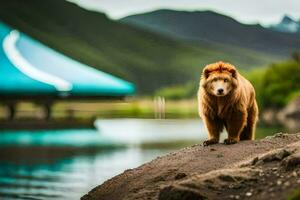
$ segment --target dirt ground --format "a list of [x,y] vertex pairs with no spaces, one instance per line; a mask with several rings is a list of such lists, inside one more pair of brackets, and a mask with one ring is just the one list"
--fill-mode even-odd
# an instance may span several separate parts
[[163,200],[226,199],[287,199],[294,195],[294,199],[299,199],[295,193],[300,187],[300,134],[280,134],[260,140],[250,141],[245,141],[232,145],[219,144],[206,147],[198,144],[158,158],[135,169],[130,169],[98,186],[81,198],[84,200],[131,200],[135,199],[148,200],[156,199]]

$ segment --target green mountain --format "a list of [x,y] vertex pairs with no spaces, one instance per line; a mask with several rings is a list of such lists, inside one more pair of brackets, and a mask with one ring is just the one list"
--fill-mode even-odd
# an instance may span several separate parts
[[203,42],[193,44],[179,41],[126,24],[111,20],[101,13],[86,10],[72,3],[62,0],[51,0],[46,1],[36,0],[10,0],[8,1],[0,1],[0,20],[7,24],[20,30],[54,49],[63,53],[79,61],[106,72],[136,83],[137,87],[139,93],[151,93],[155,90],[164,86],[185,83],[189,81],[193,81],[197,82],[202,68],[205,64],[219,60],[229,61],[244,69],[264,65],[277,58],[266,54],[259,53],[242,48],[234,48],[230,46]]
[[163,33],[164,35],[179,38],[185,41],[206,41],[215,42],[228,45],[229,44],[234,46],[246,48],[262,52],[280,55],[289,55],[294,51],[300,49],[300,34],[294,33],[286,33],[274,31],[263,27],[259,25],[250,25],[242,24],[232,18],[210,11],[198,11],[192,12],[168,10],[159,10],[151,12],[135,15],[121,19],[121,22],[143,28],[154,32]]

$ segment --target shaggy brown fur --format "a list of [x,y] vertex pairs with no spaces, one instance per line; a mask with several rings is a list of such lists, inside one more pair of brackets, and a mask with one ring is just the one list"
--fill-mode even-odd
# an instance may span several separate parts
[[[237,142],[240,140],[252,140],[255,136],[255,129],[258,116],[258,109],[255,97],[255,91],[251,83],[238,73],[234,66],[228,63],[218,62],[206,66],[203,70],[198,93],[199,113],[205,124],[208,131],[209,139],[202,144],[207,145],[214,144],[219,142],[219,136],[225,126],[228,134],[228,138],[224,140],[224,144],[232,144]],[[220,96],[218,92],[220,92],[218,88],[222,90]]]

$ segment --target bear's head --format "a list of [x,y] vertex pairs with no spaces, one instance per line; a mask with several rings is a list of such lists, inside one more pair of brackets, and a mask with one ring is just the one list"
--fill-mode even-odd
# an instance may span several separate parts
[[215,63],[207,65],[203,70],[202,76],[201,77],[202,87],[210,94],[219,97],[223,97],[231,93],[237,86],[237,77],[238,73],[233,65],[226,63],[220,61],[220,62]]

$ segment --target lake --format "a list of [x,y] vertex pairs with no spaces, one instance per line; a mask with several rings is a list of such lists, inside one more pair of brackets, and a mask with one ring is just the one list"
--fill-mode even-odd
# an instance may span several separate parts
[[[122,172],[127,169],[136,167],[157,157],[193,144],[199,143],[207,137],[205,129],[200,120],[194,119],[161,120],[143,119],[100,119],[95,122],[95,130],[90,129],[66,130],[15,131],[0,131],[0,199],[78,199],[94,187],[102,183],[106,180]],[[278,132],[281,128],[257,128],[258,138]]]

